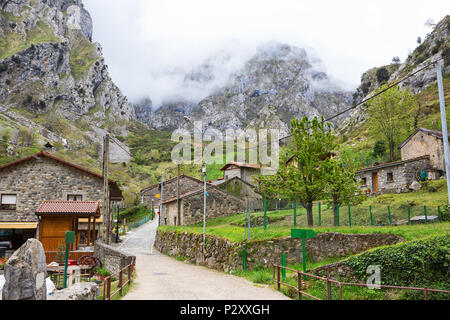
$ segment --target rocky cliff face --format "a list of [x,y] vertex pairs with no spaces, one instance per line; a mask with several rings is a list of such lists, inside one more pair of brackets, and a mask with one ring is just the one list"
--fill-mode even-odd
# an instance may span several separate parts
[[[379,88],[386,83],[393,83],[404,78],[406,76],[417,71],[433,61],[443,58],[443,75],[450,71],[450,15],[448,15],[436,25],[433,30],[425,39],[407,58],[402,64],[393,64],[385,66],[373,68],[364,73],[361,79],[361,84],[354,94],[354,100],[356,104],[361,102],[370,97]],[[436,67],[430,67],[418,73],[412,77],[399,84],[400,89],[407,89],[415,94],[419,93],[437,81]],[[348,118],[340,126],[339,130],[344,133],[361,125],[365,119],[364,108],[361,106],[351,112]],[[383,70],[387,77],[385,78],[376,74]]]
[[[202,120],[207,127],[212,127],[220,130],[233,129],[243,129],[251,127],[281,128],[283,134],[287,134],[289,130],[289,124],[293,117],[312,116],[321,116],[328,117],[335,114],[351,105],[352,99],[351,93],[342,89],[331,79],[326,74],[315,69],[310,60],[305,50],[276,42],[271,42],[259,48],[257,53],[248,61],[242,69],[232,74],[226,86],[217,89],[215,93],[205,98],[197,104],[178,102],[164,105],[156,111],[148,113],[145,121],[149,126],[159,129],[172,129],[181,125],[183,116],[188,115],[197,120]],[[212,76],[207,66],[202,66],[201,70],[194,70],[186,77],[186,81],[208,82]],[[332,123],[337,124],[342,118],[336,118]]]
[[[0,0],[0,111],[5,112],[20,125],[26,125],[20,120],[22,116],[32,115],[31,118],[52,116],[75,123],[82,120],[85,125],[83,131],[91,137],[91,141],[77,141],[77,144],[90,144],[93,140],[100,144],[105,126],[120,134],[126,134],[124,123],[135,118],[134,110],[111,79],[103,57],[100,44],[92,42],[93,25],[90,15],[83,7],[81,0],[54,0],[50,1],[40,0]],[[34,123],[33,127],[43,136],[59,137],[60,142],[66,137],[55,129],[47,122],[41,122],[31,119]],[[126,160],[128,156],[118,148],[112,157],[119,161]],[[111,126],[111,122],[115,122],[115,126]]]

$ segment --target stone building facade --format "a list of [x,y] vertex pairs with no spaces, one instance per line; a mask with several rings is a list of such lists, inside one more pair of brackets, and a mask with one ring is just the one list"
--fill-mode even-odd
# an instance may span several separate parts
[[[443,140],[441,131],[427,129],[421,128],[417,128],[411,136],[402,143],[399,147],[401,151],[402,160],[407,160],[416,158],[421,156],[428,155],[430,156],[430,165],[434,171],[441,171],[441,175],[445,170],[445,162]],[[432,172],[433,178],[435,177]]]
[[[222,217],[244,212],[246,209],[246,201],[243,199],[226,191],[214,186],[208,185],[207,190],[208,195],[206,199],[206,218]],[[180,195],[180,209],[181,225],[188,225],[197,223],[203,221],[204,209],[204,198],[203,187],[194,191],[191,191]],[[177,195],[163,202],[163,210],[161,216],[161,225],[178,225]]]
[[399,193],[408,192],[409,188],[413,181],[417,181],[421,171],[429,171],[433,168],[430,163],[430,156],[426,155],[421,157],[405,160],[377,165],[360,170],[356,174],[357,179],[361,182],[361,187],[365,189],[370,189],[370,194],[393,193]]
[[[155,184],[140,191],[142,203],[147,205],[148,208],[151,208],[152,204],[152,199],[155,207],[159,205],[160,201],[160,198],[156,198],[156,194],[161,194],[161,184]],[[197,190],[204,187],[204,182],[196,178],[185,175],[180,175],[179,188],[180,186],[180,195],[186,193],[190,191]],[[163,192],[162,196],[164,201],[177,196],[177,177],[170,179],[163,182]]]
[[268,174],[276,172],[272,168],[258,164],[251,164],[235,162],[230,162],[220,169],[224,172],[224,180],[229,180],[235,177],[237,177],[253,185],[255,182],[253,177],[262,174]]
[[215,185],[219,188],[242,198],[246,201],[250,201],[252,210],[263,210],[262,195],[255,191],[255,186],[248,183],[238,177],[233,178],[228,180],[222,180]]
[[[36,237],[39,219],[34,212],[44,200],[61,200],[100,201],[101,206],[100,210],[103,216],[103,176],[58,158],[46,152],[41,152],[34,155],[0,166],[0,199],[15,199],[15,204],[3,205],[0,211],[0,231],[13,230],[13,234],[23,235],[14,239],[13,245],[18,248],[27,238]],[[110,201],[123,199],[122,194],[115,181],[110,180]],[[19,229],[22,224],[23,229]]]

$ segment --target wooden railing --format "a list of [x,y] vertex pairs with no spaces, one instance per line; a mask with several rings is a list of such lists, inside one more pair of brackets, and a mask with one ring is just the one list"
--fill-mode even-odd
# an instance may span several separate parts
[[[110,300],[118,294],[123,297],[123,289],[126,285],[130,286],[133,276],[135,265],[135,258],[133,257],[131,264],[128,265],[121,269],[120,271],[105,278],[103,284],[103,300]],[[117,290],[111,293],[111,279],[118,277],[119,279]],[[125,281],[123,280],[125,272],[127,275],[127,280]]]

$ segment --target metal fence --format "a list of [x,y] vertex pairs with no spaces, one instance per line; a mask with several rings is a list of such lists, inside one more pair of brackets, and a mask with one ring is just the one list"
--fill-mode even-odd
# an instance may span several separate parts
[[151,219],[152,221],[153,215],[151,214],[140,220],[127,225],[128,229],[129,230],[137,228],[150,221]]
[[[343,282],[332,279],[322,277],[289,268],[284,266],[274,265],[273,272],[273,278],[277,285],[278,290],[281,290],[281,285],[294,289],[298,295],[298,299],[302,300],[304,295],[305,296],[314,300],[323,300],[318,297],[308,293],[305,290],[304,279],[308,277],[317,280],[323,281],[326,286],[326,300],[333,300],[332,283],[338,286],[338,299],[343,301],[343,287],[368,287],[368,284]],[[445,293],[450,299],[450,291],[438,289],[422,288],[401,286],[381,285],[376,286],[381,289],[409,290],[412,291],[422,291],[423,293],[424,300],[429,300],[429,293]],[[282,270],[296,273],[297,277],[297,286],[286,283],[282,281]],[[285,275],[283,275],[283,280],[285,279]]]
[[[377,206],[357,205],[339,205],[335,208],[330,204],[323,202],[315,202],[312,207],[313,219],[313,226],[379,226],[402,225],[409,225],[419,222],[442,222],[448,220],[448,215],[446,206],[413,206],[403,205],[395,206],[381,205]],[[255,216],[264,214],[264,225],[266,229],[273,219],[277,221],[283,220],[282,225],[301,226],[308,226],[306,209],[295,201],[277,200],[253,201],[249,201],[248,205],[251,218]]]

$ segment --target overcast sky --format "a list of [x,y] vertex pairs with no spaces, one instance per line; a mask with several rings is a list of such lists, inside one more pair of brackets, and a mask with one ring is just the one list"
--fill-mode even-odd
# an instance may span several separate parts
[[437,22],[450,12],[450,1],[382,0],[372,1],[342,0],[338,1],[268,0],[108,0],[84,0],[85,6],[92,16],[94,25],[94,41],[100,42],[113,80],[132,102],[147,95],[158,105],[172,96],[190,96],[195,100],[212,88],[181,88],[179,84],[183,70],[188,70],[222,51],[230,53],[235,57],[231,65],[220,67],[218,73],[223,75],[239,67],[254,51],[259,44],[273,40],[308,49],[322,59],[325,71],[333,77],[343,81],[354,87],[358,86],[362,74],[370,68],[390,63],[394,56],[399,56],[402,62],[417,45],[417,36],[423,37],[433,29],[424,26],[425,21],[430,18]]

